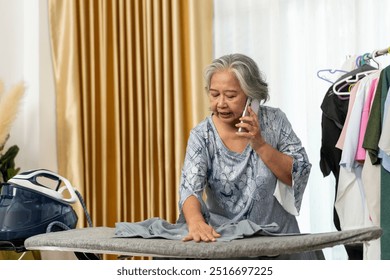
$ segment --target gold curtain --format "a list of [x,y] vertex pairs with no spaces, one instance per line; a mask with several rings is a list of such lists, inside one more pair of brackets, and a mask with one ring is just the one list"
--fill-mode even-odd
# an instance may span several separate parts
[[[55,76],[57,103],[57,141],[59,173],[70,180],[82,195],[95,226],[114,226],[117,221],[134,222],[157,216],[173,223],[177,217],[178,187],[187,139],[191,128],[208,114],[208,101],[204,92],[203,69],[212,59],[212,0],[125,0],[48,0],[53,63]],[[85,214],[78,205],[79,226],[86,226]]]

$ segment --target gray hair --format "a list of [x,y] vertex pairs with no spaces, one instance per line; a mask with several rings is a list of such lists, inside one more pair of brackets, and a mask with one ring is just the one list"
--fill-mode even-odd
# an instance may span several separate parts
[[229,54],[213,60],[213,61],[210,65],[206,67],[205,72],[206,90],[209,91],[210,87],[211,79],[214,73],[220,71],[227,70],[231,71],[235,75],[238,80],[242,90],[248,96],[261,101],[265,102],[269,99],[268,86],[266,82],[255,61],[249,57],[245,55],[241,54]]

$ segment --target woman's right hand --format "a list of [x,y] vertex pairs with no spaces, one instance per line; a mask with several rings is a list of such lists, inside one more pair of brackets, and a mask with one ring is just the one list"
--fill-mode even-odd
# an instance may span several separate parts
[[187,236],[182,239],[184,241],[189,241],[202,242],[200,241],[207,242],[215,242],[217,238],[221,236],[221,235],[214,230],[214,228],[207,224],[207,223],[203,221],[199,221],[195,222],[193,221],[192,220],[191,225],[188,225],[188,229],[189,231]]
[[198,200],[195,196],[189,196],[184,203],[183,207],[183,211],[186,221],[188,228],[188,235],[181,240],[186,241],[190,241],[192,240],[196,242],[202,242],[200,241],[209,242],[214,242],[220,235],[214,229],[214,228],[207,224],[203,217],[201,212],[201,208],[200,204]]

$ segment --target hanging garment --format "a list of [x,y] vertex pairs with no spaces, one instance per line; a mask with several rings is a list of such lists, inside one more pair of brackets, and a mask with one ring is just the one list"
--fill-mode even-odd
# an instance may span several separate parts
[[339,164],[341,157],[341,150],[336,148],[335,145],[339,137],[347,115],[349,100],[347,99],[341,99],[332,92],[332,87],[330,87],[325,95],[321,105],[322,115],[322,123],[321,121],[322,129],[321,149],[320,158],[320,168],[324,177],[328,176],[332,172],[336,179],[338,179],[339,169]]
[[[355,100],[357,91],[359,87],[360,83],[360,81],[358,81],[354,87],[352,89],[349,96],[349,100],[347,112],[345,122],[335,146],[337,148],[341,150],[343,150],[344,143],[346,134],[346,129],[349,123],[350,117]],[[341,161],[341,156],[340,159]],[[340,163],[339,161],[338,164]]]
[[[365,101],[367,99],[368,91],[373,81],[379,78],[380,71],[379,71],[366,77],[357,82],[350,92],[349,104],[348,109],[346,120],[338,141],[337,142],[336,147],[344,151],[344,146],[347,131],[351,117],[354,124],[353,126],[353,132],[350,128],[350,133],[353,133],[359,136],[361,118]],[[353,148],[357,147],[357,142],[359,138],[356,136],[358,138],[349,138],[350,143],[347,145],[353,144],[353,146],[348,148]],[[356,99],[357,97],[357,102],[355,105]],[[353,111],[353,117],[351,115]]]
[[[322,112],[322,123],[321,121],[322,131],[320,159],[320,168],[325,178],[327,176],[332,172],[335,178],[335,194],[337,195],[338,191],[338,187],[340,167],[339,163],[341,159],[341,150],[335,147],[338,140],[345,122],[348,110],[348,106],[350,101],[349,98],[341,98],[333,92],[333,86],[331,86],[325,95],[321,106]],[[362,245],[344,245],[349,259],[363,259],[363,249]],[[333,207],[333,221],[337,230],[341,230],[339,217],[335,207]]]
[[[380,165],[373,165],[370,160],[365,160],[364,165],[362,171],[362,179],[366,202],[368,214],[369,215],[368,219],[365,219],[366,223],[365,226],[369,227],[374,225],[380,227],[380,175],[381,171],[380,169]],[[364,259],[371,260],[380,260],[381,256],[381,243],[380,238],[375,240],[367,242],[363,244]],[[366,156],[368,159],[368,151]]]
[[369,156],[366,161],[370,160],[372,164],[380,166],[380,186],[375,185],[375,182],[371,181],[367,184],[366,188],[371,190],[378,187],[380,193],[379,198],[379,205],[378,205],[367,200],[372,205],[369,205],[371,219],[380,216],[380,225],[384,233],[380,239],[380,253],[381,259],[390,259],[390,206],[387,199],[390,197],[390,173],[380,165],[381,161],[379,154],[379,148],[378,146],[382,133],[387,133],[388,127],[382,126],[384,114],[384,107],[388,92],[390,83],[390,68],[389,66],[382,70],[380,75],[371,110],[363,143],[363,147],[366,149]]
[[387,95],[386,100],[384,106],[384,110],[382,126],[382,131],[381,136],[378,143],[379,151],[379,156],[382,160],[382,165],[384,169],[390,172],[390,118],[389,108],[390,104],[390,91],[389,89]]
[[373,81],[379,76],[380,72],[376,72],[360,80],[358,84],[351,93],[351,98],[355,97],[353,104],[349,106],[349,110],[347,115],[348,123],[343,128],[345,135],[342,154],[340,162],[339,189],[336,198],[335,206],[340,218],[340,225],[343,230],[361,227],[369,223],[369,218],[362,178],[362,165],[355,160],[359,137],[363,108]]
[[379,77],[378,78],[374,78],[368,90],[367,97],[364,104],[361,117],[360,127],[359,132],[359,136],[355,160],[360,161],[364,161],[366,157],[366,151],[363,147],[363,143],[368,121],[373,99],[376,89]]
[[380,189],[381,187],[381,192],[380,197],[381,195],[380,210],[380,219],[381,227],[384,233],[381,237],[381,260],[390,260],[390,204],[388,200],[390,196],[390,173],[381,166],[381,179],[380,177],[381,184]]
[[[380,165],[373,165],[370,160],[364,160],[369,157],[368,152],[363,147],[363,143],[369,117],[378,82],[379,77],[373,80],[369,89],[367,98],[364,104],[360,125],[359,140],[355,159],[360,162],[364,162],[362,173],[362,179],[368,214],[369,215],[368,220],[366,218],[366,227],[373,226],[373,225],[380,226]],[[380,260],[381,252],[380,238],[372,241],[366,242],[363,245],[364,259],[373,260]]]
[[378,158],[379,150],[378,146],[379,140],[381,136],[382,130],[382,121],[384,112],[383,111],[384,105],[386,98],[388,89],[388,85],[390,78],[390,66],[389,66],[382,70],[379,78],[377,87],[373,102],[372,103],[372,107],[367,126],[366,132],[364,137],[363,146],[369,153],[370,159],[373,164],[380,164],[380,159]]
[[[323,175],[325,177],[332,173],[335,178],[335,192],[337,194],[339,173],[340,168],[339,164],[341,157],[341,150],[335,147],[335,145],[339,137],[347,115],[349,99],[341,99],[332,92],[332,85],[325,95],[321,105],[322,115],[321,128],[322,126],[322,134],[320,154],[320,168]],[[341,230],[338,216],[335,208],[333,211],[333,216],[334,224],[337,230]]]
[[[360,69],[356,69],[339,78],[333,85],[332,92],[338,94],[340,98],[348,97],[348,107],[344,123],[336,143],[336,148],[341,149],[340,166],[338,173],[337,189],[335,202],[336,216],[340,216],[340,225],[341,229],[372,226],[380,224],[383,229],[387,227],[390,233],[390,203],[383,203],[386,197],[390,197],[390,173],[384,168],[388,155],[378,142],[380,138],[386,141],[386,133],[390,128],[390,124],[385,125],[387,114],[384,114],[383,106],[385,102],[382,91],[382,87],[388,90],[390,82],[390,74],[387,67],[385,72],[374,68],[369,65],[365,65],[364,73],[358,74]],[[364,259],[390,259],[390,234],[384,234],[381,239],[364,243]],[[321,149],[321,156],[320,167],[325,177],[331,172],[331,159],[327,160],[322,154],[323,149],[327,145],[323,139]],[[330,119],[325,117],[323,111],[322,123]],[[377,92],[381,92],[378,97]],[[323,138],[325,133],[323,128]]]
[[[384,232],[381,238],[381,259],[390,260],[390,205],[388,201],[390,197],[390,172],[388,171],[381,164],[381,198],[380,209],[381,227],[383,228]],[[384,116],[384,110],[386,101],[390,86],[390,65],[382,71],[381,79],[379,83],[381,85],[380,112],[381,112],[380,116],[381,124],[383,124]],[[384,133],[388,133],[389,127],[380,126],[381,130],[381,135]],[[379,144],[379,139],[382,137],[379,137],[378,142]],[[386,132],[383,131],[386,130]]]
[[339,185],[339,189],[336,197],[335,206],[337,212],[340,220],[340,226],[342,230],[347,230],[359,228],[363,227],[367,224],[369,219],[367,207],[364,194],[362,178],[361,176],[362,172],[362,166],[360,165],[351,170],[347,170],[346,168],[340,168]]

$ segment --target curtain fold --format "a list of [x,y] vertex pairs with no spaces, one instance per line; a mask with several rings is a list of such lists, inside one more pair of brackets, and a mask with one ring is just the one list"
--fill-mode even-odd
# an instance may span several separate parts
[[[49,11],[53,64],[55,75],[57,106],[58,167],[60,174],[68,178],[82,194],[95,226],[114,226],[117,221],[138,221],[157,216],[172,222],[177,218],[178,187],[189,129],[207,115],[207,99],[203,89],[203,69],[212,58],[212,1],[205,0],[139,1],[103,1],[49,0]],[[85,226],[83,210],[78,207],[79,225]]]

